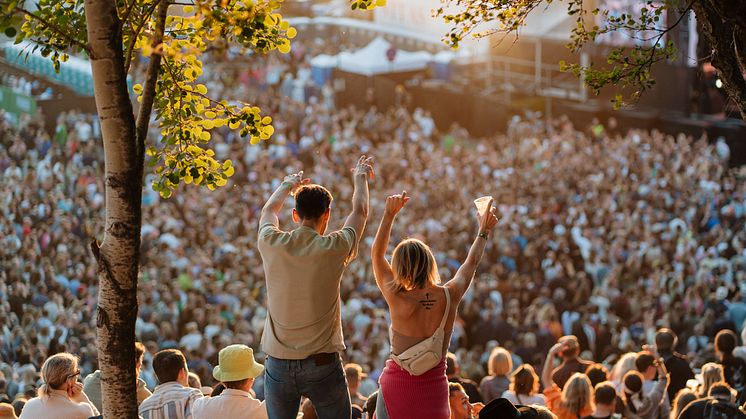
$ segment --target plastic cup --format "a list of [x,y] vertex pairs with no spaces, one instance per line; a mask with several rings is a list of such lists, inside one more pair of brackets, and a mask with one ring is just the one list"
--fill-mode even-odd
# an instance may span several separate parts
[[492,196],[485,196],[475,199],[474,201],[475,207],[476,205],[478,215],[481,217],[485,212],[488,208],[487,207],[491,199],[493,199]]

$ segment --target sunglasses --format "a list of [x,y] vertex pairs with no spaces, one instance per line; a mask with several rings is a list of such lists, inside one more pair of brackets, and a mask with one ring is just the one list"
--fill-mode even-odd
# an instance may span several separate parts
[[81,372],[78,368],[75,373],[67,376],[66,380],[68,380],[72,378],[78,377],[81,373]]

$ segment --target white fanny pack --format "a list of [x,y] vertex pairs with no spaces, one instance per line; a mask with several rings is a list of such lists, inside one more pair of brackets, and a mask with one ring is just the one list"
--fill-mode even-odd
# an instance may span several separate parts
[[439,364],[443,356],[443,345],[445,333],[445,325],[450,309],[450,297],[448,289],[444,289],[446,297],[446,308],[439,326],[433,334],[433,335],[418,343],[398,355],[391,353],[391,359],[403,369],[413,375],[418,376],[423,374]]

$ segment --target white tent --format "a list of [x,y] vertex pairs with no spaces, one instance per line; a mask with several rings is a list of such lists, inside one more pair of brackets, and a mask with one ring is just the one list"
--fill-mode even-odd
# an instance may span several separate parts
[[382,38],[376,37],[371,43],[359,50],[354,52],[343,52],[337,55],[338,68],[343,71],[370,76],[378,74],[420,70],[426,68],[429,62],[432,61],[432,55],[424,51],[413,52],[397,50],[393,61],[389,61],[387,53],[391,48],[391,44]]

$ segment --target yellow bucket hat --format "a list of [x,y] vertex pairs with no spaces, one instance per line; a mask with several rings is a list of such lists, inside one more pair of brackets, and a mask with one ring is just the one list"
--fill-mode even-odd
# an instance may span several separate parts
[[248,346],[241,344],[235,344],[226,347],[219,352],[219,365],[213,369],[213,377],[220,382],[227,382],[238,381],[250,378],[255,378],[261,374],[264,369],[263,365],[256,362],[253,355],[253,350]]

